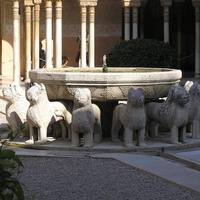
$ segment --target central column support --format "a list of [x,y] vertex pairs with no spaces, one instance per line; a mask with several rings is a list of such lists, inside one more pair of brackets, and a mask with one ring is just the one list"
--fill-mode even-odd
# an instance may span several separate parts
[[192,0],[193,5],[195,8],[195,77],[200,77],[200,0]]
[[164,42],[169,43],[169,8],[172,4],[172,0],[160,0],[161,2],[162,7],[163,5],[164,11]]
[[14,29],[13,36],[13,81],[17,83],[19,83],[20,73],[20,23],[19,6],[19,1],[17,0],[13,0],[13,31]]
[[60,0],[56,0],[55,5],[55,21],[56,19],[55,24],[55,54],[54,53],[55,57],[54,64],[55,66],[53,67],[58,68],[62,68],[62,1]]
[[34,4],[35,4],[34,7],[34,69],[39,69],[39,50],[40,34],[39,28],[40,20],[40,5],[42,1],[43,0],[33,0]]
[[52,68],[52,0],[46,0],[46,7],[45,5],[46,11],[46,68]]
[[95,6],[97,6],[97,1],[99,0],[78,0],[80,4],[81,10],[81,67],[87,67],[87,44],[87,27],[87,7],[89,7],[89,48],[89,67],[95,67]]

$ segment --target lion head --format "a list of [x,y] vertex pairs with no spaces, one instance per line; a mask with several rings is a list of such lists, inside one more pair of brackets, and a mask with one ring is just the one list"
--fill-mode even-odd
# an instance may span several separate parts
[[132,105],[133,106],[140,106],[144,105],[145,97],[144,98],[144,93],[143,89],[139,88],[135,90],[136,89],[131,88],[128,90],[128,94],[127,103]]
[[193,95],[194,96],[200,97],[200,84],[198,82],[194,82],[189,89],[189,94]]
[[172,86],[169,91],[166,101],[170,103],[175,102],[182,106],[183,106],[187,103],[189,102],[189,94],[183,87],[179,86]]
[[43,99],[47,96],[46,92],[46,89],[44,85],[45,84],[39,83],[41,84],[34,83],[32,87],[27,90],[27,99],[33,104],[34,104],[40,100],[41,99],[42,99],[45,100]]
[[11,83],[7,86],[2,89],[3,97],[7,100],[13,103],[19,100],[25,96],[23,89],[20,86],[20,85],[14,82]]
[[91,104],[91,93],[89,89],[87,88],[77,88],[76,90],[75,88],[74,99],[74,104],[76,104],[76,106],[82,107],[87,105],[90,104]]

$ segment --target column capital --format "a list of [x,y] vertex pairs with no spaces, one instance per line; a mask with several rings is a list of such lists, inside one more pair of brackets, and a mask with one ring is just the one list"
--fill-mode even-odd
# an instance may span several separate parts
[[24,5],[27,6],[33,6],[34,5],[32,0],[24,0]]
[[81,7],[82,6],[97,6],[97,4],[98,0],[78,0]]
[[192,0],[192,3],[194,7],[200,7],[200,0]]
[[41,4],[42,2],[42,0],[33,0],[33,3],[36,4]]
[[125,7],[140,7],[141,5],[141,0],[122,0],[122,6]]
[[170,7],[172,4],[172,0],[160,0],[161,4],[161,6],[166,7]]

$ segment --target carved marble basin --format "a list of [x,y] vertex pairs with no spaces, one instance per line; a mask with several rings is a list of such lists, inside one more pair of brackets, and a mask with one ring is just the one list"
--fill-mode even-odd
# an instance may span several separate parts
[[62,99],[73,100],[74,88],[88,88],[91,90],[92,100],[99,101],[106,101],[127,100],[127,93],[129,88],[142,88],[145,92],[145,99],[153,99],[167,96],[170,87],[179,83],[182,76],[181,70],[165,68],[108,68],[108,73],[103,73],[101,68],[78,68],[68,67],[70,68],[55,69],[57,68],[49,69],[44,69],[32,70],[28,73],[32,82],[42,83],[46,86],[47,92],[49,99],[55,100]]

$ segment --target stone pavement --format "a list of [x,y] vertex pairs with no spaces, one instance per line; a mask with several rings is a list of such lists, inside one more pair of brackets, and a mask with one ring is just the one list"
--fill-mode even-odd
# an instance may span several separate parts
[[[23,142],[27,139],[19,139],[14,142],[12,142],[9,148],[14,149],[17,155],[24,156],[33,156],[56,157],[85,157],[106,158],[115,159],[123,163],[131,166],[136,169],[144,171],[174,183],[192,190],[200,194],[200,139],[196,139],[196,140],[188,138],[186,144],[181,145],[177,145],[169,144],[168,139],[164,137],[156,138],[151,140],[147,140],[147,147],[142,148],[136,147],[132,149],[123,148],[123,144],[113,144],[109,138],[105,138],[102,143],[99,144],[90,149],[82,148],[70,148],[70,141],[56,140],[57,141],[50,140],[47,144],[43,145],[39,145],[27,146]],[[5,112],[5,108],[6,102],[2,99],[0,99],[0,136],[5,135],[5,130],[7,123],[5,117],[6,116],[1,113]]]

